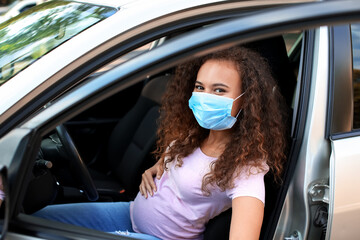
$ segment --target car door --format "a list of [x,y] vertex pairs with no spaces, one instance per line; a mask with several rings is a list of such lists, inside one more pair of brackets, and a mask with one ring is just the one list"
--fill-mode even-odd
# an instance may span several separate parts
[[[140,81],[150,74],[157,73],[167,68],[172,67],[196,55],[201,55],[220,48],[224,48],[252,40],[301,29],[306,29],[303,44],[302,58],[299,69],[300,74],[296,100],[296,109],[294,106],[294,128],[292,138],[292,151],[289,156],[290,160],[284,179],[283,184],[276,199],[276,204],[270,215],[263,233],[263,239],[272,238],[276,228],[287,237],[291,235],[296,220],[300,225],[296,228],[302,236],[309,237],[307,228],[310,223],[310,214],[307,197],[297,199],[302,203],[304,210],[302,214],[292,209],[286,209],[285,201],[294,201],[293,191],[303,191],[307,193],[309,184],[318,178],[316,174],[309,179],[304,179],[304,171],[312,168],[314,163],[312,156],[304,155],[304,160],[299,158],[305,140],[311,142],[308,126],[314,123],[314,117],[309,109],[314,109],[316,97],[314,85],[320,84],[320,88],[325,86],[325,91],[321,94],[321,98],[327,97],[327,85],[321,85],[316,76],[319,72],[314,59],[320,60],[317,56],[320,47],[315,45],[316,34],[328,34],[323,28],[318,28],[319,25],[333,24],[339,22],[359,20],[360,4],[356,1],[334,2],[336,1],[302,5],[280,9],[266,11],[241,18],[231,20],[181,36],[154,50],[139,56],[88,82],[71,90],[45,109],[36,114],[4,136],[0,142],[4,154],[8,154],[7,164],[11,167],[9,182],[12,191],[10,195],[12,200],[10,205],[11,217],[9,236],[14,238],[16,234],[31,235],[40,238],[54,238],[58,237],[95,239],[100,237],[104,239],[111,239],[115,237],[92,231],[87,231],[77,228],[67,228],[61,225],[49,227],[46,222],[37,220],[30,216],[24,216],[20,212],[24,188],[27,180],[26,176],[31,170],[31,164],[36,155],[41,137],[50,129],[98,102],[117,91],[124,89],[126,85]],[[284,213],[289,221],[278,222],[279,217],[283,218]],[[305,168],[299,163],[301,159],[303,164],[308,164]],[[322,51],[326,51],[327,46],[323,46]],[[328,81],[327,75],[321,78]],[[14,146],[7,149],[6,145]],[[326,109],[321,113],[326,115]],[[326,131],[324,126],[320,131]],[[330,169],[324,169],[328,174]],[[330,159],[325,157],[322,161]]]
[[332,150],[331,154],[330,191],[330,206],[331,212],[329,220],[332,228],[328,233],[328,237],[332,239],[345,239],[356,238],[360,232],[356,224],[360,221],[360,193],[358,189],[360,188],[360,179],[357,170],[360,166],[358,160],[360,156],[359,143],[360,139],[359,134],[359,110],[359,72],[360,26],[357,22],[352,24],[333,27],[331,30],[331,35],[333,44],[332,53],[332,65],[334,73],[332,77],[332,88],[330,88],[333,98],[330,102],[330,112],[329,119],[330,123],[328,127]]

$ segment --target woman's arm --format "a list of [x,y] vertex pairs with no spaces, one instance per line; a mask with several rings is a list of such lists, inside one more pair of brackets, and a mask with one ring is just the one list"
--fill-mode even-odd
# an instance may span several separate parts
[[247,240],[255,239],[259,239],[263,219],[264,211],[264,204],[259,199],[252,197],[237,197],[232,200],[232,214],[230,232],[230,240],[246,239]]

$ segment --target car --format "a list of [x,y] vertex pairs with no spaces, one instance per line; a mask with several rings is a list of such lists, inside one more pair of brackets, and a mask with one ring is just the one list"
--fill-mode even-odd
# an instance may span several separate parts
[[[0,48],[3,53],[0,58],[1,79],[0,94],[0,154],[1,173],[6,196],[1,208],[2,237],[9,239],[127,239],[125,237],[51,221],[32,216],[33,212],[51,204],[77,202],[132,200],[137,191],[142,171],[156,162],[151,155],[156,139],[156,122],[162,94],[176,66],[194,57],[243,43],[260,52],[268,61],[289,107],[289,148],[281,184],[274,183],[269,175],[265,177],[266,195],[265,212],[260,239],[355,239],[359,235],[360,205],[358,164],[360,133],[359,89],[360,49],[360,2],[356,1],[215,1],[145,1],[139,0],[117,1],[53,1],[42,4],[10,21],[0,25]],[[230,210],[209,221],[203,239],[227,239],[229,232]]]

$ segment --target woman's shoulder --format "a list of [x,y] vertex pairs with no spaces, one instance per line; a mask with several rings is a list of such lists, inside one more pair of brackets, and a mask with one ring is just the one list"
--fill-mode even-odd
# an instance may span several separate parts
[[248,175],[246,176],[257,175],[265,175],[269,170],[270,169],[267,163],[266,164],[266,160],[260,160],[256,162],[250,162],[246,165],[241,167],[238,171],[240,173],[237,175],[243,176]]
[[265,174],[269,171],[269,167],[266,163],[266,160],[259,165],[252,165],[250,164],[243,167],[241,169],[238,173],[234,175],[233,184],[233,188],[226,190],[227,195],[232,199],[241,196],[247,196],[254,197],[260,199],[263,203],[265,200],[265,187],[264,178]]

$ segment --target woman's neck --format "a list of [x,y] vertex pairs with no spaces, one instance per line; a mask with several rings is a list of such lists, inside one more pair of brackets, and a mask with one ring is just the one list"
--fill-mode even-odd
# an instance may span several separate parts
[[230,141],[230,131],[228,130],[218,131],[210,130],[208,137],[204,140],[201,146],[202,151],[207,155],[213,157],[218,157],[222,154],[225,149],[226,144]]
[[224,130],[218,131],[214,130],[210,130],[209,134],[206,140],[208,143],[209,144],[213,144],[217,145],[222,144],[226,144],[229,142],[231,135],[230,137],[231,133],[230,130]]

